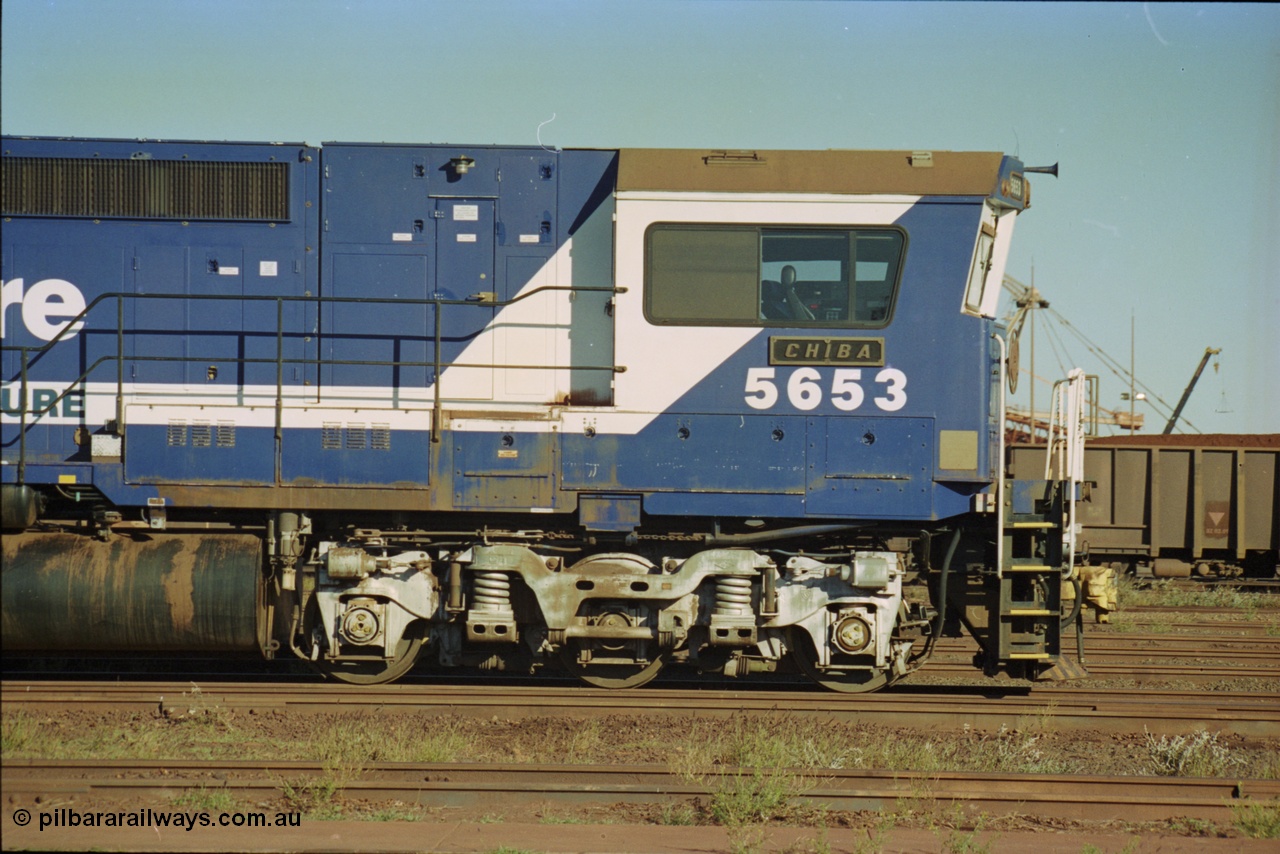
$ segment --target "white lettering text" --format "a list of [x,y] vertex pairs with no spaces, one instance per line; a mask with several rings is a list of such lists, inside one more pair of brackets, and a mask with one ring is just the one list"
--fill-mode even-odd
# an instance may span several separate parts
[[[2,284],[0,288],[0,337],[7,337],[7,323],[10,306],[19,305],[23,324],[33,336],[43,341],[51,341],[69,325],[68,319],[75,317],[85,310],[86,304],[83,294],[74,284],[61,279],[45,279],[37,282],[24,292],[24,279],[18,278]],[[83,321],[78,321],[70,325],[64,338],[72,337],[83,329]]]

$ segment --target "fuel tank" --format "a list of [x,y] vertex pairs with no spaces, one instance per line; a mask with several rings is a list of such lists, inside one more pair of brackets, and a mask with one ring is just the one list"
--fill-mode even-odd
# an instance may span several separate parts
[[92,537],[65,533],[22,533],[3,537],[3,566],[0,572],[0,607],[2,611],[2,642],[4,651],[72,651],[99,652],[142,651],[249,651],[258,647],[264,589],[262,541],[256,536],[237,534],[150,534],[114,535],[107,543]]

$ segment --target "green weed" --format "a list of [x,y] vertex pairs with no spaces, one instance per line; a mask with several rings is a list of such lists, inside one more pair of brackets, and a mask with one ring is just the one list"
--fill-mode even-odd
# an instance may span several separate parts
[[1236,828],[1250,838],[1265,839],[1280,839],[1280,800],[1269,802],[1248,802],[1233,806],[1233,822]]
[[1039,709],[1028,714],[1018,716],[1015,720],[1014,728],[1019,731],[1033,731],[1045,733],[1056,731],[1056,717],[1058,713],[1058,701],[1051,700]]
[[305,746],[305,757],[346,766],[362,765],[373,762],[400,762],[445,763],[471,758],[475,747],[472,739],[464,733],[456,721],[443,719],[426,729],[402,719],[389,719],[371,715],[356,715],[337,718],[320,724],[313,729]]
[[750,767],[824,769],[858,767],[861,763],[860,753],[849,746],[848,731],[831,723],[790,716],[760,717],[738,715],[723,721],[696,721],[686,741],[677,747],[669,762],[674,766],[701,768],[723,765]]
[[0,756],[7,758],[16,758],[20,756],[42,756],[52,753],[57,740],[50,737],[37,718],[22,710],[4,711],[0,721]]
[[366,820],[380,822],[403,821],[421,821],[424,814],[422,808],[412,808],[397,804],[376,810],[362,817]]
[[315,820],[331,820],[341,816],[342,810],[335,800],[342,787],[335,778],[328,776],[317,778],[309,778],[281,781],[280,786],[283,798],[291,808]]
[[756,854],[762,850],[767,837],[765,829],[757,825],[737,825],[729,828],[727,833],[729,844],[729,851],[733,854]]
[[552,813],[539,816],[539,823],[549,825],[572,825],[588,823],[588,821],[580,816],[558,814]]
[[1122,575],[1117,581],[1117,599],[1121,609],[1127,606],[1144,606],[1160,608],[1178,608],[1192,606],[1238,609],[1251,613],[1261,608],[1269,607],[1269,594],[1244,592],[1227,586],[1219,586],[1208,588],[1188,588],[1169,579],[1157,579],[1139,582],[1130,576]]
[[1068,763],[1060,758],[1048,754],[1037,746],[1043,736],[1019,730],[1010,730],[1003,726],[992,738],[982,740],[988,749],[978,755],[985,755],[990,766],[987,770],[1004,772],[1036,774],[1052,774],[1065,773],[1071,769]]
[[717,823],[731,827],[765,822],[784,817],[790,810],[791,800],[812,788],[812,784],[797,776],[782,770],[753,768],[719,778],[709,806],[711,816]]
[[1240,765],[1240,760],[1233,755],[1229,746],[1219,741],[1219,734],[1202,729],[1186,735],[1162,736],[1158,739],[1146,732],[1146,742],[1148,757],[1154,773],[1159,776],[1222,777],[1235,766]]
[[1240,774],[1244,776],[1268,780],[1280,780],[1280,751],[1273,750],[1249,757],[1246,761],[1242,762],[1243,768]]
[[[736,716],[721,722],[696,722],[690,738],[671,753],[668,764],[674,774],[685,781],[708,787],[712,792],[708,814],[716,823],[733,828],[770,821],[790,813],[793,799],[814,787],[814,783],[791,768],[827,768],[844,761],[848,749],[819,724],[797,719]],[[735,773],[718,773],[723,768],[738,768]]]
[[1120,611],[1111,613],[1108,624],[1110,631],[1125,634],[1136,633],[1138,629],[1138,625],[1134,619],[1129,615]]
[[[609,732],[601,721],[595,718],[572,722],[566,727],[558,727],[545,732],[536,748],[539,754],[546,756],[548,761],[578,764],[590,764],[601,760],[615,745],[614,741],[615,733]],[[541,761],[531,759],[525,753],[519,752],[512,757],[518,761]]]
[[663,806],[662,811],[657,820],[658,824],[666,826],[689,826],[696,825],[698,821],[698,814],[696,809],[688,803],[668,803]]
[[223,788],[206,789],[203,785],[196,789],[188,789],[176,798],[173,802],[175,806],[208,812],[227,812],[236,808],[237,803],[230,790]]
[[943,809],[933,790],[934,780],[923,777],[911,777],[910,782],[910,793],[897,798],[890,818],[894,823],[919,824],[932,829],[938,826],[943,815]]
[[940,837],[943,851],[949,854],[988,854],[991,850],[995,840],[989,839],[982,841],[978,838],[981,828],[977,827],[972,830],[966,830],[959,828],[952,828],[945,837]]
[[1216,827],[1213,822],[1191,817],[1174,818],[1171,823],[1182,835],[1197,836],[1213,836],[1216,832]]
[[895,769],[925,773],[934,773],[956,768],[959,763],[957,756],[961,747],[954,741],[935,741],[930,738],[923,741],[913,738],[890,736],[869,749],[863,760],[863,767]]
[[[1137,850],[1140,844],[1140,840],[1137,836],[1130,839],[1128,843],[1116,854],[1134,854]],[[1082,854],[1106,854],[1105,850],[1086,842],[1082,848]]]
[[109,759],[150,759],[167,758],[172,755],[172,739],[161,729],[149,726],[142,722],[126,728],[94,730],[78,746],[87,756]]
[[814,837],[801,837],[796,839],[789,845],[784,848],[774,850],[781,854],[832,854],[833,850],[829,839],[826,825],[820,825],[818,829],[818,835]]
[[892,815],[882,815],[875,825],[866,829],[866,838],[858,838],[854,840],[851,854],[878,854],[886,850],[886,844],[889,836],[896,824],[896,818]]

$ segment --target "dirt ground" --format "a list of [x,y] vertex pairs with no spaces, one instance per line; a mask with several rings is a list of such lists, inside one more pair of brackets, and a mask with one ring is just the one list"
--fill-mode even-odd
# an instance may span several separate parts
[[[800,854],[897,852],[957,854],[961,852],[1033,852],[1039,854],[1190,852],[1274,852],[1280,849],[1275,840],[1249,840],[1233,830],[1213,830],[1175,823],[1081,823],[1012,816],[975,823],[952,821],[956,812],[938,822],[920,815],[899,827],[875,812],[824,813],[821,824],[797,826],[778,822],[730,827],[697,824],[673,826],[662,824],[661,806],[625,804],[540,804],[424,810],[412,820],[372,820],[387,804],[347,803],[345,809],[366,818],[327,820],[303,816],[296,827],[233,828],[196,826],[191,829],[106,827],[38,827],[39,813],[56,813],[69,799],[53,796],[25,805],[11,797],[3,809],[4,851],[62,851],[457,852],[461,854],[555,854],[562,852],[612,852],[616,854],[677,854],[685,852],[777,852]],[[141,803],[79,800],[71,807],[80,813],[139,810]],[[272,817],[292,806],[283,801],[239,806]],[[24,808],[34,819],[24,827],[17,818]],[[152,809],[174,809],[171,803],[153,802]]]
[[4,811],[4,850],[30,850],[174,852],[196,851],[401,852],[465,852],[469,854],[532,852],[615,852],[619,854],[683,854],[687,852],[755,851],[823,854],[827,852],[895,852],[927,854],[938,852],[983,852],[1051,854],[1081,854],[1085,852],[1137,854],[1187,854],[1193,852],[1259,854],[1278,850],[1274,840],[1172,836],[1149,830],[990,830],[973,834],[943,830],[897,828],[882,834],[864,829],[839,827],[823,829],[768,827],[739,830],[716,827],[670,827],[628,824],[553,825],[515,821],[496,823],[318,821],[288,830],[223,829],[188,832],[173,830],[39,830],[15,827],[11,810]]
[[[1279,851],[1276,840],[1247,840],[1234,828],[1193,820],[1150,823],[1069,822],[1026,816],[975,816],[957,804],[901,807],[892,814],[791,809],[766,821],[730,826],[715,822],[705,799],[675,804],[485,804],[461,807],[425,807],[397,802],[366,802],[343,797],[309,801],[284,794],[258,803],[194,804],[156,798],[152,803],[97,801],[72,793],[8,797],[3,807],[4,850],[194,851],[199,850],[307,851],[596,852],[776,851],[803,854],[829,852],[1100,852]],[[147,746],[167,757],[325,759],[318,746],[366,733],[363,761],[395,761],[405,758],[389,753],[397,732],[422,733],[442,727],[439,716],[397,714],[392,725],[375,713],[294,716],[211,709],[179,714],[173,712],[99,714],[74,710],[34,715],[27,723],[45,746],[61,745],[75,755],[81,743],[104,745],[104,754],[132,755]],[[617,715],[583,721],[554,717],[447,721],[464,754],[455,760],[493,762],[649,763],[667,761],[709,733],[680,718]],[[954,746],[953,762],[978,763],[998,745],[1032,745],[1079,773],[1144,773],[1145,734],[1055,730],[1044,722],[1028,722],[1035,732],[932,732],[829,721],[813,724],[812,738],[855,745],[926,738]],[[138,810],[142,807],[193,812],[301,813],[298,827],[165,829],[114,827],[37,828],[38,818],[24,827],[15,819],[22,809],[34,816],[67,807],[82,813]],[[1241,755],[1275,755],[1280,741],[1226,737],[1223,746]],[[758,741],[798,723],[786,714],[773,716],[748,733]],[[15,738],[6,713],[6,755],[14,755]]]

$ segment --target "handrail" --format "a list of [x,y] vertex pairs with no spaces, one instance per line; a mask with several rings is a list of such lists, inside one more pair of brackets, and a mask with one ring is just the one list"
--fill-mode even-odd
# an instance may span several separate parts
[[996,564],[998,578],[1004,578],[1004,551],[1006,472],[1005,464],[1006,440],[1004,426],[1007,415],[1007,400],[1006,396],[1008,351],[1005,339],[996,331],[990,335],[999,344],[999,364],[998,368],[999,406],[998,454],[996,464],[995,498],[996,510]]
[[[108,361],[116,363],[116,433],[124,433],[124,361],[183,363],[214,361],[240,365],[273,363],[276,367],[275,436],[277,447],[282,439],[283,421],[283,369],[286,364],[412,368],[431,368],[433,393],[431,427],[432,443],[438,442],[442,418],[441,375],[443,368],[489,368],[499,370],[557,370],[626,372],[625,365],[549,365],[446,362],[441,358],[444,338],[442,317],[446,306],[469,306],[492,309],[504,308],[543,293],[553,292],[625,294],[626,287],[541,285],[506,300],[489,299],[490,293],[467,299],[427,298],[382,298],[220,294],[173,294],[110,292],[97,295],[59,330],[53,338],[39,346],[0,344],[0,351],[20,353],[18,484],[25,482],[27,417],[47,414]],[[124,300],[151,299],[198,301],[274,302],[276,306],[276,358],[205,356],[125,356]],[[435,307],[432,359],[426,361],[330,359],[318,357],[287,358],[284,354],[284,304],[288,302],[316,305],[351,303]],[[115,355],[100,355],[43,408],[35,409],[30,393],[29,366],[62,341],[82,332],[69,330],[86,320],[94,308],[110,299],[116,302]],[[240,329],[217,333],[229,336],[258,336],[270,333]],[[288,333],[291,339],[316,334],[306,330]],[[127,334],[142,334],[137,329]],[[106,329],[89,331],[104,333]]]
[[[1087,377],[1081,368],[1072,368],[1065,379],[1054,383],[1050,417],[1050,436],[1046,451],[1045,478],[1065,483],[1066,493],[1064,500],[1066,520],[1063,542],[1068,558],[1063,573],[1070,573],[1074,567],[1076,548],[1076,504],[1079,485],[1083,480],[1086,412],[1085,400]],[[1057,459],[1057,476],[1053,478],[1053,460]],[[1061,439],[1056,435],[1060,429]]]

